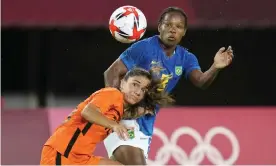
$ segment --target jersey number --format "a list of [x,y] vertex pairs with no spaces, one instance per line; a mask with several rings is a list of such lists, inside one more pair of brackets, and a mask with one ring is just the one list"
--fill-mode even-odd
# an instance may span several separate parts
[[166,87],[169,81],[172,77],[171,73],[170,75],[164,74],[162,74],[161,79],[161,87],[157,89],[160,91],[163,91]]

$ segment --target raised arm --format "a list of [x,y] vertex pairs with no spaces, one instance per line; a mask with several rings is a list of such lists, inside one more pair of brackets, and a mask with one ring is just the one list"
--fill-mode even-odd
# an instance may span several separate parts
[[212,65],[207,71],[203,72],[200,70],[193,70],[190,75],[190,77],[189,77],[192,83],[197,87],[202,88],[200,89],[205,89],[209,87],[215,79],[219,72],[219,69],[217,69]]
[[[120,138],[126,140],[128,137],[127,128],[124,126],[116,122],[121,119],[121,115],[123,111],[122,104],[123,106],[123,100],[118,93],[102,91],[99,91],[93,98],[83,109],[81,112],[81,116],[87,121],[93,124],[96,124],[112,130],[117,133]],[[109,100],[105,99],[109,98]],[[110,109],[113,108],[114,106],[114,109]]]
[[82,110],[81,114],[84,119],[91,123],[94,123],[107,128],[111,129],[118,124],[116,121],[109,119],[102,114],[98,107],[91,103],[88,103],[85,108]]
[[[219,50],[216,54],[214,59],[214,63],[212,65],[207,71],[203,72],[200,69],[192,70],[189,75],[189,78],[194,85],[200,88],[204,89],[208,88],[215,79],[218,74],[220,70],[228,66],[232,61],[233,55],[233,51],[231,47],[230,45],[226,51],[224,47],[219,49]],[[191,60],[193,61],[197,63],[197,60]]]

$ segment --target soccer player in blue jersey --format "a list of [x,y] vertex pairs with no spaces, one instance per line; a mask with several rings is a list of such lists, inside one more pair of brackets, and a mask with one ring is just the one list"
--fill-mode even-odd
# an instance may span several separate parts
[[[160,90],[164,90],[170,92],[176,85],[182,75],[188,79],[196,86],[200,88],[207,88],[213,81],[221,69],[222,69],[229,65],[232,61],[233,55],[233,51],[230,46],[226,49],[221,47],[215,55],[213,64],[211,66],[207,71],[202,72],[196,56],[179,45],[180,41],[184,37],[187,30],[187,17],[181,8],[169,7],[163,11],[160,17],[158,27],[159,35],[147,38],[137,42],[132,45],[121,54],[120,56],[104,73],[106,86],[118,87],[120,80],[128,70],[132,69],[135,66],[141,67],[148,70],[153,69],[157,71],[157,75],[162,79],[163,85]],[[151,114],[142,117],[137,120],[123,120],[122,123],[129,127],[134,128],[135,138],[128,140],[120,140],[115,133],[111,134],[104,141],[109,157],[113,157],[118,161],[125,165],[145,165],[151,140],[156,114]],[[158,108],[156,108],[155,113],[158,113]]]

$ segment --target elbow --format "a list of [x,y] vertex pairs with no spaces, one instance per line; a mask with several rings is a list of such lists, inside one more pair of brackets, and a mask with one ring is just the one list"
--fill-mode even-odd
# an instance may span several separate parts
[[106,80],[109,73],[109,69],[108,68],[105,72],[104,70],[104,79]]
[[208,88],[208,86],[204,85],[202,85],[198,87],[202,90],[207,90]]
[[204,90],[208,89],[209,85],[210,85],[210,81],[206,80],[203,76],[203,75],[200,76],[195,79],[193,79],[193,82],[196,87],[202,90]]
[[99,111],[96,106],[92,105],[94,104],[88,103],[90,104],[87,104],[81,112],[81,117],[87,121],[91,123],[95,123],[97,120],[97,116],[98,118],[97,112],[99,112]]
[[89,105],[87,105],[81,112],[81,114],[82,118],[83,118],[88,121],[90,119],[92,118],[88,118],[92,116],[90,115],[91,111],[89,107]]
[[110,74],[110,70],[108,68],[104,73],[104,82],[106,87],[110,86],[109,78]]
[[87,119],[87,113],[86,106],[81,112],[81,116],[85,119]]
[[202,84],[196,84],[195,86],[200,89],[202,90],[206,90],[208,88]]
[[202,81],[197,81],[199,82],[195,83],[195,86],[200,89],[203,90],[204,90],[208,89],[209,85],[206,85],[208,84]]

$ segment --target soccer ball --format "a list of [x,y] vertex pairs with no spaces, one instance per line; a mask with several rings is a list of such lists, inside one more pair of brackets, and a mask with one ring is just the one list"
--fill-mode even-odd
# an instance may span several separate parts
[[109,23],[109,29],[113,37],[118,41],[124,43],[132,43],[141,39],[145,32],[147,27],[147,21],[145,16],[142,12],[142,11],[137,8],[133,6],[122,6],[114,11],[110,18]]

